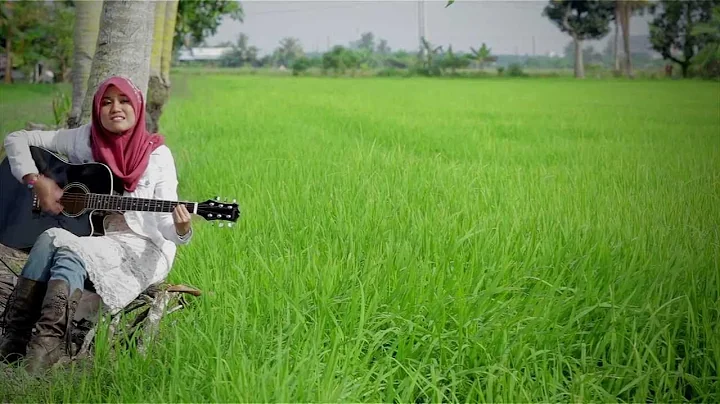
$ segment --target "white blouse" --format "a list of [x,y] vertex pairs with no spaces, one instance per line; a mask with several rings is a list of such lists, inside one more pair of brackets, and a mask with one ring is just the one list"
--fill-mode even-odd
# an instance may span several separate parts
[[[169,272],[175,257],[177,245],[187,244],[192,239],[192,231],[182,238],[177,234],[171,213],[128,211],[122,214],[128,227],[133,233],[119,233],[115,236],[82,238],[73,237],[67,232],[52,231],[55,240],[59,234],[70,241],[55,243],[71,246],[76,250],[88,246],[78,254],[85,259],[88,274],[106,305],[110,306],[112,312],[119,310],[132,300],[149,285],[163,280]],[[12,174],[19,182],[27,174],[39,172],[30,153],[29,146],[38,146],[65,156],[71,164],[94,162],[90,145],[90,124],[76,128],[45,131],[18,131],[7,135],[4,144]],[[123,196],[178,201],[177,188],[178,183],[175,164],[170,149],[163,144],[151,154],[149,164],[134,192],[124,192]],[[151,259],[144,263],[136,257],[147,256],[151,250],[161,251],[164,259]],[[108,248],[123,256],[104,256],[92,251],[102,247],[105,242]],[[151,267],[125,268],[131,261],[133,265],[145,266],[152,262]],[[154,245],[148,246],[148,241]],[[132,284],[128,289],[128,282]]]

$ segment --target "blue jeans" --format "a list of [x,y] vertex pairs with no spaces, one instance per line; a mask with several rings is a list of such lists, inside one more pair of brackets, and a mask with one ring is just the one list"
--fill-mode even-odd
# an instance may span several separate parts
[[50,280],[64,280],[70,285],[70,294],[76,289],[84,290],[84,281],[87,277],[84,263],[81,258],[72,251],[63,247],[57,248],[53,246],[51,237],[43,232],[37,239],[30,252],[26,263],[21,272],[21,276],[36,281],[46,283]]

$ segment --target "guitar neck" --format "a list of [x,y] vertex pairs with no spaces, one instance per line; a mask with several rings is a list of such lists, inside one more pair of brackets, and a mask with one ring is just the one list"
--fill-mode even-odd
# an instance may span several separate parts
[[173,211],[175,207],[181,204],[185,205],[190,213],[197,214],[198,202],[187,202],[164,200],[148,199],[120,196],[90,193],[85,195],[84,205],[87,209],[113,211],[133,211],[156,212],[163,212],[168,213]]

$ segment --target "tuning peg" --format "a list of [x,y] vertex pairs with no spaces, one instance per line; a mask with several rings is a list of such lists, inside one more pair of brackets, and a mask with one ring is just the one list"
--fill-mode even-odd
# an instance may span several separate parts
[[218,225],[219,229],[220,228],[224,227],[224,223],[220,222]]
[[216,196],[215,199],[216,201],[220,201],[220,196]]
[[228,223],[227,227],[230,228],[234,227],[233,226],[233,223]]
[[234,204],[238,201],[235,199],[233,199],[232,202]]

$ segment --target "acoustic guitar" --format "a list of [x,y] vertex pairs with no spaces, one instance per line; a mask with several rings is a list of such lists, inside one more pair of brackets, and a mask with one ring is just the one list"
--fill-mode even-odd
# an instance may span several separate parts
[[42,147],[30,146],[30,152],[40,173],[54,180],[64,192],[60,202],[65,209],[58,215],[41,212],[38,199],[33,190],[18,181],[12,174],[7,157],[0,164],[0,243],[8,247],[28,252],[39,235],[50,228],[63,228],[78,236],[104,236],[103,219],[108,213],[130,211],[161,212],[172,212],[178,204],[184,204],[189,212],[210,221],[228,222],[228,228],[239,219],[240,213],[237,202],[222,202],[218,198],[201,202],[188,202],[139,198],[122,196],[123,189],[121,180],[115,176],[107,165],[95,162],[80,164],[68,163],[56,154]]

